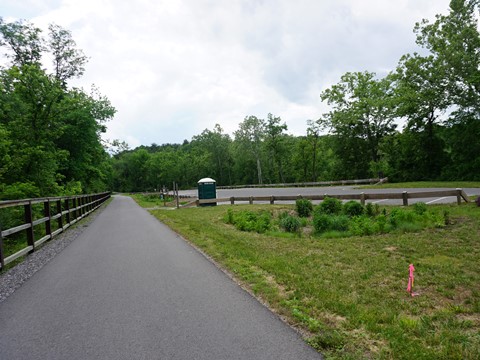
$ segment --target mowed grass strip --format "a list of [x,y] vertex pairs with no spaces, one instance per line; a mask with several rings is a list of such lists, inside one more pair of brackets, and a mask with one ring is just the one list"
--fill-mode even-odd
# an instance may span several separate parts
[[[480,359],[480,209],[473,204],[460,205],[438,205],[428,208],[443,215],[447,210],[452,226],[413,233],[329,239],[280,233],[259,234],[242,232],[222,220],[230,207],[236,210],[246,209],[254,211],[264,210],[276,212],[295,209],[293,205],[240,205],[182,209],[174,211],[154,210],[152,214],[201,249],[232,274],[292,325],[301,330],[308,342],[328,358],[343,359]],[[412,297],[406,292],[410,262],[416,267],[414,291],[420,295]]]

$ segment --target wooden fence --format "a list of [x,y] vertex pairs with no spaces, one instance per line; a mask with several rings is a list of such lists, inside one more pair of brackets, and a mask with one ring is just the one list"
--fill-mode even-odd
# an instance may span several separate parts
[[[111,192],[104,193],[63,197],[57,197],[17,200],[13,201],[0,201],[0,209],[15,207],[23,207],[23,213],[24,223],[2,231],[2,225],[0,222],[0,268],[22,256],[34,252],[37,247],[46,241],[51,239],[62,232],[70,226],[100,207],[106,200],[110,198]],[[25,230],[26,234],[27,246],[13,254],[5,258],[4,247],[4,237],[20,232]],[[34,227],[45,223],[45,236],[35,241]],[[42,218],[34,219],[33,205],[43,204]],[[57,229],[52,232],[52,223],[57,221]]]
[[255,201],[266,202],[273,204],[277,201],[294,201],[301,198],[305,199],[321,201],[328,197],[336,198],[342,200],[359,200],[364,206],[367,199],[368,200],[379,200],[398,199],[402,200],[404,206],[408,206],[408,200],[411,199],[456,196],[458,205],[462,203],[462,198],[465,202],[469,202],[468,196],[463,189],[454,189],[450,190],[414,192],[381,193],[369,193],[329,195],[330,194],[316,195],[279,196],[234,197],[210,199],[201,199],[196,202],[197,206],[201,204],[222,203],[229,202],[233,205],[236,202],[247,202],[252,205]]

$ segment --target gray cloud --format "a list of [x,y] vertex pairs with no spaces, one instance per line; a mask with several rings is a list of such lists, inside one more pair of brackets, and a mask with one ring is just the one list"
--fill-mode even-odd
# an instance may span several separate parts
[[288,123],[290,133],[301,134],[305,132],[305,120],[318,118],[325,109],[318,96],[322,90],[338,81],[345,71],[374,71],[381,75],[393,69],[401,55],[415,50],[413,27],[415,22],[448,11],[448,0],[337,0],[325,1],[303,0],[228,0],[139,0],[134,2],[122,0],[83,0],[29,1],[28,9],[19,1],[7,0],[1,3],[2,13],[15,18],[29,18],[36,24],[45,28],[52,21],[71,30],[78,45],[91,58],[84,78],[71,84],[88,88],[94,82],[119,111],[109,126],[107,137],[125,140],[133,146],[153,143],[180,142],[219,122],[227,132],[233,132],[244,117],[252,114],[264,118],[270,111]]

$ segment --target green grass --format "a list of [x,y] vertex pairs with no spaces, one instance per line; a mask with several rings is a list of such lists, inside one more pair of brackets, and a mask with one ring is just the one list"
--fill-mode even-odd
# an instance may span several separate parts
[[[292,325],[302,330],[307,341],[329,359],[480,359],[480,209],[473,204],[459,205],[436,205],[428,208],[441,215],[448,210],[452,225],[443,228],[403,234],[399,233],[371,236],[343,238],[339,236],[324,238],[307,235],[296,236],[270,232],[262,234],[241,232],[223,221],[228,209],[257,211],[264,210],[275,213],[293,210],[294,205],[243,205],[194,208],[171,211],[153,210],[154,215],[204,251],[225,268]],[[416,269],[415,290],[420,296],[412,297],[406,292],[409,263],[414,263]]]
[[379,185],[372,185],[360,186],[357,188],[373,188],[371,189],[379,188],[480,188],[480,182],[466,181],[458,181],[442,182],[436,181],[438,182],[414,182],[392,183],[387,183]]
[[[168,197],[164,200],[158,195],[131,194],[130,196],[142,207],[147,208],[167,207],[168,208],[176,207],[176,201],[174,197]],[[188,203],[189,201],[181,200],[179,205],[183,205]]]

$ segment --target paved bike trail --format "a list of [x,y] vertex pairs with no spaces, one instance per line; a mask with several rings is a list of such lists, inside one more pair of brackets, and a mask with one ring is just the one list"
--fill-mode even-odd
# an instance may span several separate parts
[[321,359],[320,355],[302,341],[298,334],[283,323],[177,235],[127,197],[117,196],[78,238],[32,277],[19,289],[0,305],[0,359],[116,359],[298,359]]

